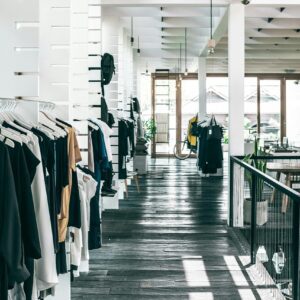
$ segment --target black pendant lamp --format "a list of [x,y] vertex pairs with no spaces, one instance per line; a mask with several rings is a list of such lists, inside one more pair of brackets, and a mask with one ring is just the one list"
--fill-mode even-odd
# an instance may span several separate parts
[[139,35],[138,37],[138,44],[137,53],[139,57],[141,53],[141,52],[139,44]]
[[133,29],[133,17],[131,17],[131,37],[130,39],[131,43],[132,48],[134,44]]
[[209,54],[214,54],[216,45],[216,41],[213,38],[213,31],[212,33],[213,29],[213,5],[212,0],[210,0],[210,40],[208,42],[208,54],[211,55]]
[[184,75],[186,76],[188,75],[187,60],[187,28],[185,28],[185,71]]

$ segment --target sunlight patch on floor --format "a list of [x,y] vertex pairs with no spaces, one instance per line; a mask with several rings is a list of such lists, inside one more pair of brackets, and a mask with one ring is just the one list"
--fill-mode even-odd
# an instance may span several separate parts
[[183,264],[185,275],[186,281],[188,286],[193,287],[209,287],[210,285],[209,279],[205,269],[205,267],[204,263],[202,259],[185,259],[183,260]]

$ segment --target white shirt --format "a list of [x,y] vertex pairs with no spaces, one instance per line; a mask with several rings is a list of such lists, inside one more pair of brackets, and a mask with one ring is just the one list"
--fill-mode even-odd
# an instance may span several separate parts
[[[71,264],[79,267],[82,262],[89,260],[88,237],[89,228],[90,222],[90,201],[94,196],[96,192],[97,186],[97,182],[91,176],[84,173],[81,169],[77,168],[77,173],[79,192],[81,204],[81,228],[71,228],[70,230],[74,235],[74,240],[71,244]],[[75,277],[76,275],[75,271],[74,273]]]
[[[53,238],[51,227],[50,215],[47,196],[42,163],[37,166],[36,173],[31,186],[33,198],[35,213],[39,236],[41,251],[41,258],[35,261],[35,270],[34,272],[37,291],[45,290],[54,286],[58,283],[58,279],[56,267],[56,258],[54,249]],[[40,162],[42,161],[38,138],[34,135],[28,135],[32,141],[27,144],[28,147]]]

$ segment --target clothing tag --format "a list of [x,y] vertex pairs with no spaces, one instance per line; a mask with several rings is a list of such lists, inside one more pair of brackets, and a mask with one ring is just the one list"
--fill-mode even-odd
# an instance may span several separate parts
[[212,135],[212,129],[209,129],[209,130],[208,134],[211,135]]
[[50,176],[49,175],[49,173],[46,167],[46,177]]

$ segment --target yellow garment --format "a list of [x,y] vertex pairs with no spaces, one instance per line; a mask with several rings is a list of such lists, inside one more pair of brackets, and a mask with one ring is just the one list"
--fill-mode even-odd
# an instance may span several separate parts
[[72,186],[72,174],[76,169],[76,164],[81,160],[81,156],[79,147],[78,142],[76,137],[76,133],[74,128],[68,128],[68,153],[69,163],[68,161],[69,167],[69,185],[63,188],[62,194],[61,207],[60,214],[58,218],[58,228],[59,242],[64,242],[66,238],[68,222],[69,220],[69,210],[71,194]]
[[191,146],[197,146],[197,138],[196,136],[192,136],[191,133],[192,123],[197,122],[199,117],[195,116],[189,120],[188,129],[188,133],[187,137],[188,141],[189,142]]

